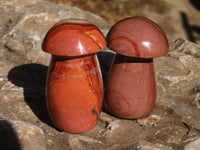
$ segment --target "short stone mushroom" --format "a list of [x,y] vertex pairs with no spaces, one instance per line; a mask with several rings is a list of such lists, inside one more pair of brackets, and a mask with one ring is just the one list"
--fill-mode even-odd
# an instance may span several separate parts
[[147,115],[153,108],[155,103],[156,97],[156,87],[154,71],[153,64],[153,58],[164,56],[168,53],[168,42],[164,32],[162,31],[160,27],[150,20],[146,18],[140,17],[130,17],[122,20],[117,23],[112,27],[107,36],[108,47],[116,52],[116,55],[109,73],[106,87],[105,98],[105,106],[109,112],[119,117],[123,118],[134,119],[141,118]]
[[69,19],[61,22],[53,26],[49,31],[43,41],[42,48],[45,52],[52,54],[52,58],[49,67],[46,84],[46,101],[48,110],[53,123],[55,127],[61,130],[72,133],[79,133],[88,131],[94,127],[98,121],[100,113],[102,108],[103,100],[103,85],[101,73],[99,63],[97,58],[96,53],[106,46],[106,42],[105,38],[99,29],[94,25],[88,22],[83,20],[73,19]]

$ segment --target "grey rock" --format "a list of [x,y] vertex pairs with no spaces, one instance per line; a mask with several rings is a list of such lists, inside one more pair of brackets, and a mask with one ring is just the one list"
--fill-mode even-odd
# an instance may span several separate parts
[[164,146],[165,145],[154,143],[153,145],[151,142],[145,141],[140,141],[136,143],[132,146],[127,148],[127,150],[174,150],[172,148]]
[[197,56],[198,52],[199,54],[200,47],[188,41],[184,41],[179,39],[172,43],[174,49],[169,52],[170,57],[165,57],[159,58],[155,60],[155,66],[157,82],[157,89],[158,93],[157,100],[157,104],[164,105],[170,108],[177,114],[181,116],[181,120],[190,126],[200,129],[200,123],[199,125],[200,116],[197,114],[200,114],[199,92],[198,88],[200,84],[200,75],[199,77],[200,69],[200,60]]
[[194,139],[190,139],[190,141],[188,141],[184,148],[184,150],[199,150],[200,148],[200,138],[195,138],[197,139],[192,138]]
[[38,127],[30,123],[26,123],[22,121],[8,120],[1,120],[0,123],[0,146],[2,150],[15,150],[13,149],[20,150],[46,150],[45,137],[43,131]]
[[[53,126],[48,114],[45,101],[45,83],[48,65],[51,56],[42,51],[41,46],[43,38],[51,26],[64,19],[73,18],[85,19],[97,25],[106,36],[110,26],[100,17],[74,7],[59,5],[40,0],[34,0],[30,1],[24,0],[1,0],[0,3],[0,120],[0,138],[5,134],[14,141],[13,144],[15,148],[20,147],[24,149],[38,149],[59,150],[66,149],[111,150],[131,149],[150,150],[156,149],[165,150],[167,149],[178,150],[194,148],[199,143],[200,133],[200,61],[199,56],[200,46],[180,38],[170,43],[170,51],[168,55],[164,57],[154,59],[155,70],[157,86],[157,99],[155,107],[149,115],[142,119],[132,120],[121,119],[111,115],[103,109],[98,124],[93,130],[80,134],[72,134],[59,131]],[[106,48],[98,54],[105,82],[114,54],[113,54]],[[38,134],[38,139],[28,134],[34,127],[33,135]],[[9,141],[4,138],[5,147]],[[40,144],[30,144],[31,142]],[[41,148],[36,147],[37,145]]]
[[[5,18],[1,28],[2,33],[6,33],[7,34],[2,34],[1,38],[1,43],[6,49],[1,50],[1,56],[8,60],[8,61],[12,61],[16,64],[33,63],[37,63],[47,65],[49,64],[50,55],[45,53],[41,49],[41,44],[45,35],[51,26],[52,26],[56,23],[62,20],[72,18],[83,19],[88,20],[96,25],[101,29],[105,35],[109,26],[109,25],[104,22],[99,16],[92,14],[88,12],[85,12],[77,8],[61,5],[56,5],[49,2],[36,0],[31,2],[25,1],[16,1],[18,0],[12,1],[2,0],[0,3],[2,14],[3,12],[2,19],[4,16],[10,16]],[[10,60],[10,55],[12,55],[12,60]]]

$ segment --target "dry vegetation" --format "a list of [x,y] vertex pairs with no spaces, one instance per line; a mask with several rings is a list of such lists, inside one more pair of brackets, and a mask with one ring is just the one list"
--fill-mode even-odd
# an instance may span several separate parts
[[170,8],[169,4],[162,0],[130,0],[126,1],[108,0],[47,0],[56,3],[64,4],[77,7],[81,9],[89,11],[94,13],[100,16],[105,19],[108,23],[113,24],[120,19],[126,17],[133,16],[137,16],[141,15],[145,8],[148,9],[149,9],[154,12],[161,13],[166,13]]
[[47,0],[55,3],[68,5],[77,7],[83,10],[86,10],[102,17],[106,21],[111,24],[115,24],[118,21],[126,17],[135,16],[143,16],[148,18],[152,20],[160,26],[165,32],[168,38],[172,40],[180,37],[189,40],[193,42],[200,43],[200,5],[199,0]]

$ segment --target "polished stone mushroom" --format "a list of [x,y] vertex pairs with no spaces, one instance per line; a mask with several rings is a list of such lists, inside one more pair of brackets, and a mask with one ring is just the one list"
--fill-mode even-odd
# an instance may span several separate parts
[[46,98],[47,106],[50,116],[55,127],[61,130],[72,133],[79,133],[88,131],[93,128],[94,128],[99,118],[100,113],[102,108],[103,100],[103,85],[101,73],[99,63],[96,54],[96,52],[100,51],[106,44],[105,38],[99,29],[94,25],[86,21],[82,20],[72,19],[68,19],[70,20],[65,20],[53,26],[49,31],[44,39],[42,46],[43,50],[53,55],[52,57],[48,72],[46,86]]
[[155,103],[156,97],[156,87],[154,71],[153,64],[153,58],[164,56],[168,53],[168,42],[164,32],[162,31],[160,27],[150,20],[146,18],[140,17],[131,17],[122,20],[117,23],[112,27],[107,36],[108,47],[116,52],[116,56],[115,57],[111,68],[109,74],[106,87],[105,100],[105,106],[109,112],[119,117],[123,118],[134,119],[141,118],[147,115],[153,108]]

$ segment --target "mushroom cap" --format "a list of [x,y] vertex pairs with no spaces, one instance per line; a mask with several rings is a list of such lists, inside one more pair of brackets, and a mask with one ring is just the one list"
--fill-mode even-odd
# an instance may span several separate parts
[[42,49],[46,52],[50,53],[54,55],[67,56],[78,56],[91,54],[96,52],[99,51],[106,46],[106,41],[104,36],[100,30],[94,25],[84,20],[74,19],[69,19],[58,23],[53,26],[48,32],[43,41],[42,45]]
[[140,17],[132,17],[121,20],[112,27],[107,36],[108,47],[113,50],[117,53],[123,55],[133,57],[147,58],[151,58],[160,57],[166,55],[168,52],[169,44],[168,46],[168,41],[165,34],[160,27],[150,20],[146,18]]

